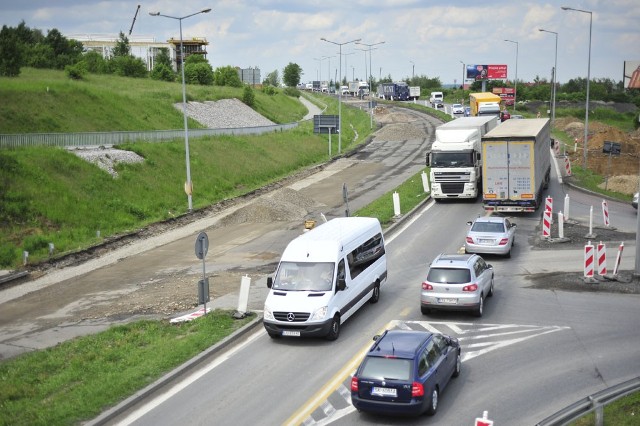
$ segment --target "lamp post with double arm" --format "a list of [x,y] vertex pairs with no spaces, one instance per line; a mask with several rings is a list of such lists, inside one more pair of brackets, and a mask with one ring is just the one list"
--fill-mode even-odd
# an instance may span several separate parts
[[516,41],[509,40],[505,39],[504,41],[516,44],[516,64],[515,75],[514,96],[514,103],[513,110],[515,113],[517,102],[517,89],[518,69],[518,55],[519,43]]
[[557,78],[557,55],[558,37],[558,33],[556,32],[543,29],[539,29],[540,32],[545,32],[550,33],[555,35],[555,56],[553,76],[552,82],[553,86],[552,91],[552,104],[551,108],[552,112],[552,126],[555,122],[556,102]]
[[191,181],[190,162],[189,146],[188,125],[186,107],[186,91],[184,65],[184,59],[185,55],[184,51],[182,29],[182,20],[202,13],[208,13],[212,10],[208,8],[195,13],[180,17],[171,16],[162,14],[160,12],[148,13],[152,16],[160,16],[177,20],[179,21],[180,37],[180,63],[182,83],[183,112],[185,141],[186,169],[186,178],[185,189],[188,199],[188,211],[191,212],[193,208],[192,199],[193,186]]
[[373,118],[373,114],[372,91],[372,82],[371,53],[372,47],[378,45],[386,43],[383,41],[371,44],[363,43],[359,41],[355,43],[357,44],[369,47],[368,48],[369,54],[369,97],[370,119],[370,127],[372,130],[373,124],[372,125]]

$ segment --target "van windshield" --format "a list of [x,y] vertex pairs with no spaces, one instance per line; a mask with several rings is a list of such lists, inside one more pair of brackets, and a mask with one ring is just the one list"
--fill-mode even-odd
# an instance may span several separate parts
[[331,262],[314,263],[312,262],[281,262],[281,263],[274,281],[272,288],[278,290],[301,291],[332,291],[335,263]]

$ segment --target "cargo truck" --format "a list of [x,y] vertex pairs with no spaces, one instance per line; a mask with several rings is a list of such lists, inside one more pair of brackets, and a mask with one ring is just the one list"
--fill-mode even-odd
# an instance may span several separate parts
[[367,82],[365,81],[352,81],[354,82],[349,82],[349,93],[353,96],[363,97],[364,96],[368,96],[369,92],[369,86]]
[[431,197],[436,200],[456,198],[467,199],[476,199],[480,191],[482,171],[481,137],[496,127],[498,120],[493,117],[461,117],[437,127],[435,133],[435,139],[426,158],[426,164],[431,167],[430,172]]
[[549,183],[551,162],[550,147],[550,124],[549,119],[531,119],[507,120],[486,134],[482,139],[483,177],[483,205],[485,210],[503,212],[534,212],[543,201],[543,190],[547,188]]
[[401,101],[405,101],[409,99],[409,87],[406,83],[402,82],[395,82],[391,83],[381,83],[384,99],[389,100]]
[[481,92],[479,93],[474,93],[470,94],[470,102],[471,116],[481,116],[486,115],[498,117],[500,114],[500,105],[501,99],[498,95],[488,92]]
[[421,92],[421,90],[420,86],[410,86],[409,89],[409,99],[413,100],[417,100],[420,96]]

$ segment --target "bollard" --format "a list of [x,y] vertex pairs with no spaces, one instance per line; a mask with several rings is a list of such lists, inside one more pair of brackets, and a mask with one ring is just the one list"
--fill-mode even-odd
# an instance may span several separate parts
[[604,276],[607,272],[606,263],[606,245],[601,242],[597,246],[596,252],[598,275]]
[[[547,196],[545,200],[545,211],[548,210],[551,212],[553,211],[553,199],[551,196]],[[550,223],[553,223],[553,216],[551,213],[550,218]]]
[[621,261],[623,251],[624,247],[624,242],[621,242],[619,246],[618,252],[617,255],[616,263],[614,267],[613,275],[616,276],[617,276],[619,268]]
[[236,316],[240,317],[244,317],[248,310],[248,303],[250,286],[251,282],[251,278],[246,275],[242,277],[241,282],[239,295],[238,306]]
[[568,194],[565,195],[564,204],[564,218],[565,220],[569,220],[569,212],[570,198]]
[[54,244],[55,243],[48,243],[49,252],[49,256],[53,255],[55,249]]
[[551,210],[545,210],[543,214],[542,227],[542,237],[545,238],[549,238],[550,236],[551,212]]
[[608,209],[608,205],[605,199],[602,202],[602,209],[604,226],[607,227],[611,226],[610,225]]
[[430,191],[430,188],[427,174],[423,171],[421,175],[422,183],[424,192],[427,193],[431,192]]
[[561,210],[558,214],[558,236],[560,239],[564,238],[564,216]]
[[594,247],[590,240],[587,245],[584,246],[584,277],[592,278],[594,274]]
[[23,251],[23,265],[26,266],[28,262],[29,252],[27,251]]
[[400,206],[399,194],[396,192],[394,192],[392,198],[393,198],[394,214],[395,217],[399,217],[401,213]]
[[572,176],[570,161],[569,157],[567,155],[565,158],[565,172],[566,176]]

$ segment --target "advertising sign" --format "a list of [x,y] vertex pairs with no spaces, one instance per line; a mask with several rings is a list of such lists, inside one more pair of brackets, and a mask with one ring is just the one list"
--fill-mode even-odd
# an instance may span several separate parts
[[496,87],[492,89],[492,93],[499,95],[504,102],[506,106],[511,106],[514,104],[515,98],[515,88],[498,88]]
[[625,89],[640,89],[640,61],[624,61],[624,73],[623,80]]
[[480,80],[488,80],[507,79],[507,65],[467,65],[466,70],[466,79],[479,81]]

